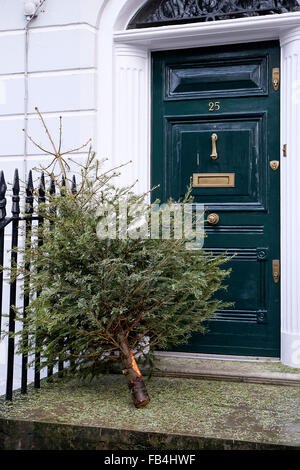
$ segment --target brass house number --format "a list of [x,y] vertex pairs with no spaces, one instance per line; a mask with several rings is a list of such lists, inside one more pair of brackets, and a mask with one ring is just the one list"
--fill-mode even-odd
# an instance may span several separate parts
[[219,111],[221,108],[221,103],[218,101],[214,102],[213,101],[209,102],[209,111],[211,112],[215,111]]

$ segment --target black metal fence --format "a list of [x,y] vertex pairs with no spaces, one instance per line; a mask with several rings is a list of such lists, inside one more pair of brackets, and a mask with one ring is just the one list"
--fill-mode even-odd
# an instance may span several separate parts
[[[11,215],[7,217],[7,198],[6,200],[7,186],[3,171],[0,172],[0,266],[2,267],[5,262],[5,236],[11,227],[10,239],[11,250],[10,261],[10,266],[15,267],[18,261],[18,253],[16,249],[19,245],[21,241],[20,232],[20,223],[25,224],[25,234],[22,241],[26,241],[25,246],[30,246],[32,238],[32,231],[33,223],[38,224],[41,234],[44,221],[42,216],[39,215],[39,209],[41,205],[46,202],[45,178],[43,172],[40,176],[37,189],[38,193],[38,204],[36,210],[34,208],[34,197],[35,191],[33,180],[32,171],[30,171],[27,180],[25,191],[23,197],[20,191],[20,181],[17,168],[14,174],[11,199]],[[2,269],[0,272],[0,333],[2,332],[3,324],[3,303],[6,294],[9,298],[8,319],[7,332],[9,333],[7,344],[6,379],[6,399],[11,401],[13,396],[15,364],[15,339],[14,335],[16,328],[16,305],[20,306],[20,301],[23,314],[23,318],[26,318],[26,309],[29,304],[29,295],[23,294],[21,300],[17,295],[17,281],[11,276],[8,289],[4,290],[4,274]],[[27,393],[28,379],[28,357],[23,353],[20,368],[20,387],[22,395]],[[41,375],[40,372],[40,354],[37,352],[34,359],[34,388],[40,388]],[[56,190],[55,182],[51,179],[48,190],[49,194],[55,194]],[[58,361],[58,369],[61,373],[64,368],[64,361]],[[76,193],[76,180],[73,176],[72,192]],[[48,378],[53,375],[53,368],[48,368],[47,373]],[[44,242],[41,235],[37,242],[41,245]],[[26,337],[23,335],[21,340],[26,342]],[[21,207],[23,201],[24,209],[21,214]],[[31,268],[27,265],[25,267],[27,271]],[[62,187],[66,183],[62,181]],[[21,196],[24,198],[22,202]],[[37,291],[36,295],[40,295]]]

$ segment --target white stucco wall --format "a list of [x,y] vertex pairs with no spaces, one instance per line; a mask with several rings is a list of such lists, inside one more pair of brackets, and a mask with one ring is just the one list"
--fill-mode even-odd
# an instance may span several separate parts
[[[96,149],[97,101],[96,73],[97,69],[97,29],[98,17],[105,0],[46,0],[38,17],[31,22],[29,35],[28,80],[28,92],[29,132],[38,142],[48,146],[47,140],[34,111],[35,106],[39,107],[53,135],[57,137],[59,116],[63,117],[64,138],[63,143],[65,149],[78,147],[91,138]],[[0,0],[0,170],[4,170],[7,181],[12,181],[13,170],[18,167],[20,176],[23,180],[29,169],[43,163],[47,157],[29,143],[28,148],[28,157],[24,159],[24,96],[25,34],[24,0]],[[0,343],[0,395],[5,392],[4,385],[6,373],[6,340]],[[19,378],[20,374],[19,360],[16,360],[16,387],[20,386]],[[6,286],[5,293],[4,309],[7,313],[8,299],[8,290]],[[9,235],[5,244],[9,248]],[[10,212],[10,199],[7,211]],[[76,158],[80,158],[82,154],[78,154]]]
[[[58,116],[62,115],[64,119],[64,147],[77,146],[91,137],[95,138],[96,108],[96,83],[95,79],[97,63],[96,51],[97,19],[103,0],[46,0],[39,16],[31,23],[29,39],[29,130],[30,134],[41,139],[41,135],[33,107],[38,106],[45,115],[51,129],[56,132]],[[24,171],[24,136],[22,130],[24,126],[24,71],[25,33],[24,0],[1,0],[0,31],[0,165],[7,176],[11,174],[12,167],[18,166],[22,175]],[[27,167],[35,166],[43,157],[38,150],[29,145]]]

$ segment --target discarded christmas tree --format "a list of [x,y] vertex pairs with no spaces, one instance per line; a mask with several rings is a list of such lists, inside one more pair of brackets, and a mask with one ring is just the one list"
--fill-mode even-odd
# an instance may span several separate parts
[[[169,239],[154,239],[145,235],[149,229],[151,206],[147,201],[147,195],[138,196],[129,188],[119,188],[116,170],[100,172],[101,166],[91,151],[85,164],[80,166],[80,177],[76,182],[68,176],[69,169],[66,154],[61,152],[61,143],[56,147],[43,119],[40,115],[53,149],[47,152],[53,156],[53,162],[47,170],[43,169],[43,175],[50,183],[50,190],[44,189],[46,202],[39,205],[39,214],[43,219],[43,224],[33,228],[32,239],[22,251],[23,264],[15,269],[15,275],[23,279],[26,292],[30,297],[26,318],[18,317],[25,323],[18,351],[27,354],[29,358],[39,353],[42,367],[52,368],[60,361],[68,361],[70,373],[95,375],[102,372],[104,363],[116,363],[122,360],[125,375],[136,407],[145,406],[150,400],[140,371],[135,358],[155,348],[163,349],[187,342],[193,332],[203,332],[205,323],[216,310],[222,307],[222,302],[211,296],[222,287],[222,282],[229,272],[219,267],[227,259],[222,256],[215,258],[202,250],[186,250],[186,240],[172,236],[172,227]],[[128,229],[120,235],[120,228],[124,226],[125,217]],[[141,217],[145,223],[141,228]],[[188,195],[185,203],[191,201]],[[55,164],[59,171],[55,174]]]

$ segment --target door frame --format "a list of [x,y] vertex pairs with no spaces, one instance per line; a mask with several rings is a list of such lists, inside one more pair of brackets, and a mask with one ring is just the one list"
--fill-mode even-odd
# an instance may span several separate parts
[[281,359],[283,363],[295,367],[300,367],[300,297],[297,292],[300,281],[300,248],[297,242],[300,226],[297,215],[300,204],[300,186],[297,179],[297,174],[300,167],[297,157],[298,148],[300,148],[300,133],[296,131],[300,124],[300,12],[202,23],[175,25],[133,30],[126,30],[127,24],[146,0],[108,0],[99,11],[97,56],[98,80],[98,141],[95,148],[101,158],[109,156],[109,166],[115,166],[132,160],[133,164],[126,167],[122,174],[122,183],[127,184],[138,179],[136,190],[142,192],[150,190],[151,128],[150,104],[151,90],[151,52],[155,50],[167,50],[273,40],[279,40],[281,48],[281,148],[287,144],[288,157],[281,156]]

